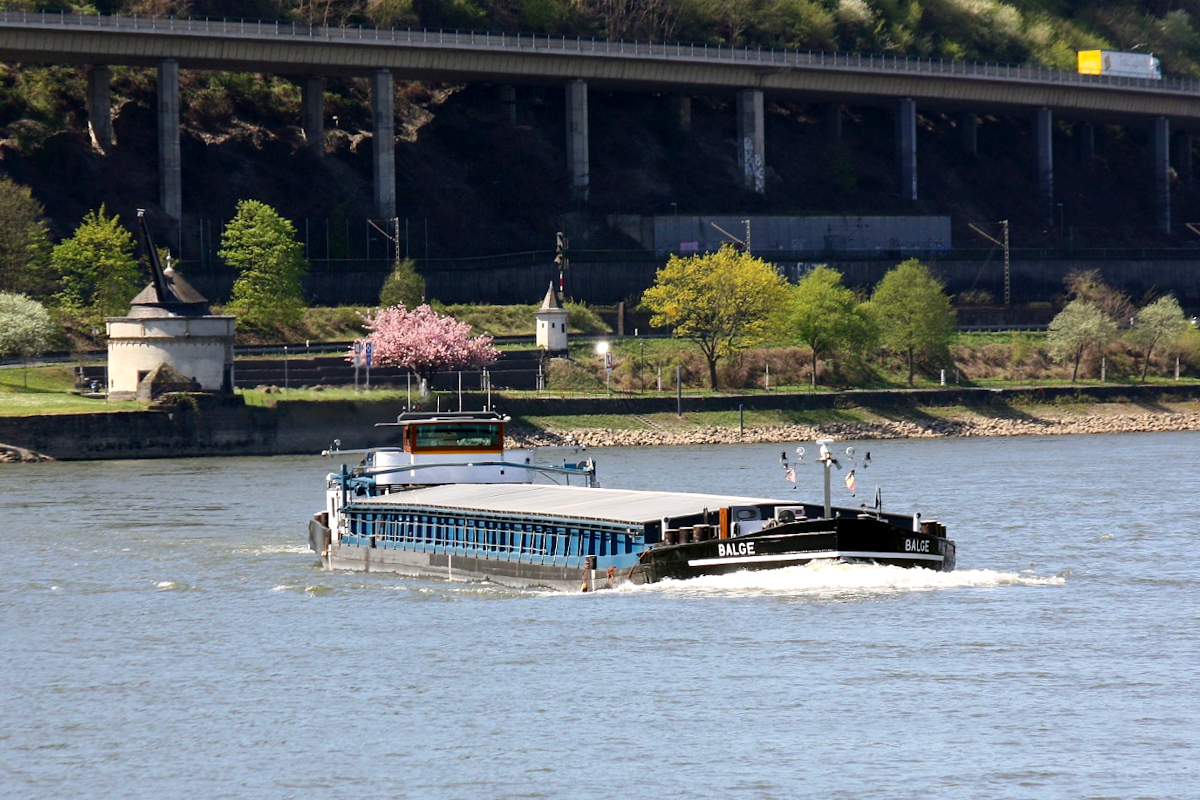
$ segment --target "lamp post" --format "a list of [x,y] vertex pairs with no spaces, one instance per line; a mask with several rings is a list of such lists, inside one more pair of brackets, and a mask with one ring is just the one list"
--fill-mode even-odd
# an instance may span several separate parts
[[610,349],[610,343],[602,340],[596,344],[595,348],[596,352],[603,360],[605,375],[606,391],[611,392],[612,353]]

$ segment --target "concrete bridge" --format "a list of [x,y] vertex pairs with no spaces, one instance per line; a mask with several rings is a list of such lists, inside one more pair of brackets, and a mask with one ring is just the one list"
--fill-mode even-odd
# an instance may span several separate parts
[[530,35],[343,28],[272,23],[0,11],[0,61],[89,65],[89,122],[95,143],[102,149],[112,144],[109,79],[111,64],[157,68],[160,201],[165,213],[178,220],[182,215],[178,69],[182,68],[261,72],[298,76],[303,81],[302,128],[319,154],[324,133],[323,77],[334,75],[368,76],[371,85],[375,215],[395,217],[394,75],[421,80],[562,86],[566,97],[567,178],[575,198],[586,201],[589,187],[588,87],[665,93],[671,97],[670,110],[681,130],[690,127],[690,98],[694,95],[736,96],[739,164],[747,189],[765,192],[764,95],[827,104],[827,123],[834,137],[840,134],[842,105],[885,106],[895,110],[897,180],[903,199],[918,198],[917,108],[959,115],[963,149],[976,153],[978,113],[1029,114],[1035,147],[1031,157],[1042,220],[1054,224],[1053,116],[1074,122],[1083,159],[1094,158],[1094,124],[1147,125],[1151,144],[1147,180],[1152,183],[1159,229],[1170,231],[1170,174],[1173,149],[1178,173],[1192,181],[1192,134],[1200,128],[1200,84],[1195,81],[1114,78],[1043,69],[937,60],[686,45],[614,42]]

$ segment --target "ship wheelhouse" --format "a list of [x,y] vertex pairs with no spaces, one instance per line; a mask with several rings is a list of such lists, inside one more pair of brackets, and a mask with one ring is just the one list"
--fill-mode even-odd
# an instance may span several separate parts
[[378,448],[369,453],[362,467],[363,472],[372,476],[378,487],[401,487],[453,483],[523,483],[532,481],[532,474],[525,468],[532,464],[532,451],[505,449],[505,428],[510,419],[495,412],[404,412],[393,423],[380,423],[376,427],[400,427],[400,447]]
[[403,426],[402,445],[404,451],[412,454],[503,453],[504,445],[505,425],[509,418],[496,415],[492,418],[483,419],[479,413],[473,413],[469,420],[456,420],[441,414],[434,414],[431,418],[423,415],[417,419],[405,419],[414,413],[410,412],[402,415],[396,424]]

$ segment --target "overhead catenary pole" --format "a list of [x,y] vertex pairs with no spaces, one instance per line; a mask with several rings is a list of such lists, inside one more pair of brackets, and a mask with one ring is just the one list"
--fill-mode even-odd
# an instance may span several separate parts
[[1004,272],[1004,288],[1005,306],[1011,305],[1011,282],[1010,259],[1009,232],[1009,220],[1002,220],[1003,232]]
[[968,227],[981,236],[991,242],[1002,247],[1004,256],[1004,294],[1006,307],[1011,304],[1011,281],[1009,235],[1009,220],[1003,220],[999,223],[1002,227],[1002,240],[998,240],[978,225],[969,222]]
[[681,365],[677,364],[676,371],[677,406],[677,416],[682,417],[682,400],[681,377]]

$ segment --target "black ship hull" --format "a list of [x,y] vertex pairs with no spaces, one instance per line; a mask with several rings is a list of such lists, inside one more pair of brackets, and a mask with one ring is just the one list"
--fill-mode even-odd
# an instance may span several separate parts
[[938,531],[912,532],[876,518],[837,518],[802,521],[784,524],[750,535],[653,547],[645,551],[629,577],[637,583],[651,583],[667,579],[679,580],[751,570],[763,570],[802,565],[817,561],[835,561],[924,568],[936,571],[952,571],[955,565],[955,544]]

